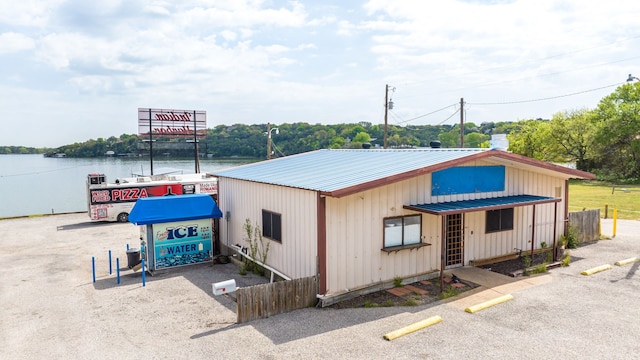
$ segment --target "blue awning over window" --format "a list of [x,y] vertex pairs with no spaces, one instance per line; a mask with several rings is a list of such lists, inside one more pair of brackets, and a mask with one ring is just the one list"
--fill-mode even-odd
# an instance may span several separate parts
[[128,218],[130,222],[136,225],[140,225],[184,221],[208,218],[222,218],[222,213],[216,203],[210,195],[204,194],[192,194],[190,195],[168,196],[144,198],[137,200]]
[[562,200],[558,198],[530,195],[516,195],[514,196],[458,201],[439,203],[412,205],[405,205],[404,208],[406,209],[438,215],[444,215],[468,212],[494,210],[522,206],[558,202]]

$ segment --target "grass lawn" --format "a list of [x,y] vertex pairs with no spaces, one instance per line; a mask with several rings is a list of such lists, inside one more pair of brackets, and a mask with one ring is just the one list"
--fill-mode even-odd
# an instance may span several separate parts
[[617,209],[619,219],[640,220],[640,185],[633,185],[615,186],[615,192],[613,185],[609,183],[590,181],[571,181],[569,188],[569,211],[573,212],[585,209],[589,210],[599,208],[601,217],[605,218],[605,205],[608,205],[608,217],[613,219],[613,209]]

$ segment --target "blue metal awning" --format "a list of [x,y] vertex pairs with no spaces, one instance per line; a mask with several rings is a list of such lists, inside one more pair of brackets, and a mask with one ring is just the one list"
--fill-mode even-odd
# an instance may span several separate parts
[[208,218],[222,218],[222,213],[216,203],[210,195],[204,194],[192,194],[188,195],[169,196],[142,198],[137,200],[128,218],[130,222],[136,225],[141,225],[172,222],[184,221]]
[[439,203],[412,205],[405,205],[404,208],[407,209],[437,215],[445,215],[468,212],[494,210],[522,206],[559,202],[562,200],[558,198],[530,195],[515,195],[502,197],[481,199],[457,201]]

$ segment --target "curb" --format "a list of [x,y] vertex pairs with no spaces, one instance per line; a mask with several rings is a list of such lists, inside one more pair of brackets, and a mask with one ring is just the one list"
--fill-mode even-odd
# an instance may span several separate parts
[[383,338],[389,341],[427,327],[438,323],[442,321],[441,317],[436,315],[429,318],[402,328],[388,333],[383,336]]
[[507,294],[484,302],[479,304],[468,307],[465,310],[465,312],[470,313],[474,313],[492,306],[511,300],[515,299],[514,298],[511,294]]
[[623,260],[618,261],[614,263],[615,265],[620,266],[626,265],[631,263],[640,262],[640,257],[633,257],[635,258],[631,258]]
[[582,271],[581,274],[587,276],[597,273],[602,271],[609,270],[613,267],[612,266],[608,264],[600,266],[597,267]]

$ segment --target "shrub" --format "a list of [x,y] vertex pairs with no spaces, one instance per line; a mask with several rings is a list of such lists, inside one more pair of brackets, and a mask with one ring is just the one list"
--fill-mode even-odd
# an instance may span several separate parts
[[387,300],[381,304],[381,306],[386,307],[390,307],[394,305],[394,302],[390,299]]
[[[266,264],[268,254],[270,245],[270,242],[265,242],[262,236],[262,232],[258,226],[253,227],[250,220],[247,218],[243,227],[246,234],[245,240],[249,243],[250,257],[264,264]],[[251,260],[245,259],[245,271],[250,271],[261,276],[265,274],[265,269],[259,264]]]
[[418,305],[418,303],[415,299],[411,298],[409,300],[408,298],[404,304],[403,302],[403,306],[414,306]]
[[440,293],[439,298],[441,300],[448,299],[446,298],[452,297],[458,295],[461,291],[456,288],[455,288],[448,286],[444,291]]
[[525,275],[529,275],[543,273],[547,272],[547,265],[545,264],[541,264],[532,268],[528,268],[522,273]]
[[366,301],[365,300],[364,305],[365,308],[378,307],[378,304],[374,302]]
[[567,234],[565,235],[566,245],[567,248],[572,249],[577,248],[579,244],[577,237],[577,231],[574,226],[570,225],[567,228]]

